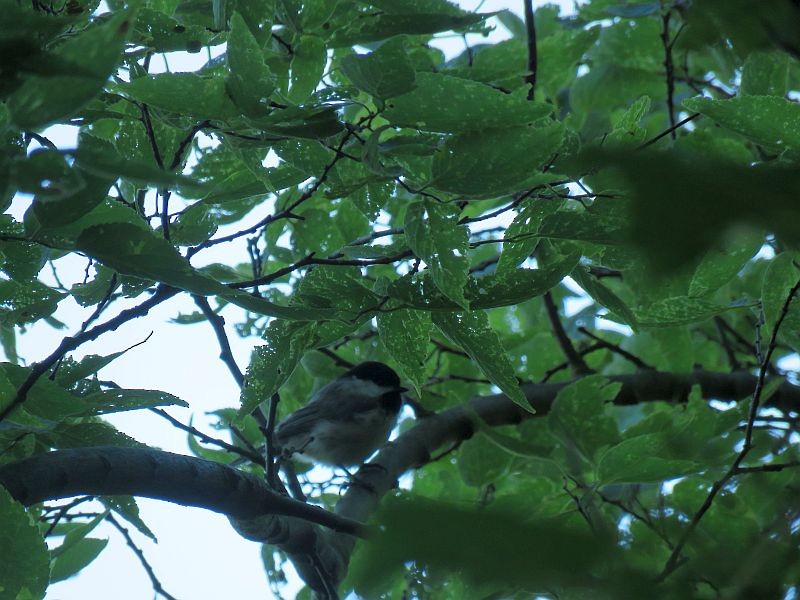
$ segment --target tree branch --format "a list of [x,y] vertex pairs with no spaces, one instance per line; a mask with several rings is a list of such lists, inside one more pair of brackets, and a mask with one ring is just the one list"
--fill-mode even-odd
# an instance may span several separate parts
[[570,365],[571,370],[574,376],[579,376],[588,374],[592,372],[580,353],[576,351],[563,326],[560,320],[557,308],[553,300],[551,292],[549,291],[543,295],[543,299],[549,320],[554,334],[558,342]]
[[799,279],[790,290],[784,302],[771,334],[766,354],[763,357],[757,378],[755,379],[745,432],[745,437],[743,447],[723,477],[713,483],[703,503],[694,515],[675,546],[657,580],[662,582],[677,568],[682,564],[680,559],[684,547],[704,516],[711,507],[716,497],[728,482],[740,473],[741,464],[753,447],[752,439],[755,421],[760,404],[772,355],[777,344],[777,338],[780,327],[788,313],[792,302],[800,287]]
[[[476,416],[490,426],[516,424],[526,418],[543,416],[548,413],[556,396],[570,382],[550,384],[523,384],[522,389],[526,397],[537,412],[532,415],[501,394],[477,397],[465,405],[452,408],[423,419],[381,450],[370,462],[359,470],[355,477],[362,485],[352,486],[337,504],[335,510],[337,514],[361,521],[367,521],[384,495],[395,487],[400,476],[407,471],[425,464],[438,448],[458,444],[474,432],[473,420]],[[718,373],[699,371],[689,374],[673,374],[647,370],[633,375],[608,376],[609,380],[621,383],[622,387],[614,402],[619,405],[630,405],[648,401],[665,400],[686,402],[693,385],[699,385],[704,398],[723,400],[740,400],[750,395],[757,381],[756,377],[748,373]],[[785,381],[769,399],[769,405],[784,410],[794,409],[800,402],[800,388]],[[355,541],[345,536],[326,536],[336,545],[343,560],[347,560]]]
[[538,62],[537,44],[535,22],[535,17],[532,0],[525,0],[525,24],[527,36],[527,53],[528,51],[527,63],[528,71],[525,77],[525,82],[530,85],[527,96],[527,100],[533,100],[535,95],[535,89],[537,78]]
[[620,347],[620,346],[607,341],[590,331],[585,327],[579,327],[577,330],[594,340],[600,345],[606,349],[621,356],[633,364],[639,369],[652,370],[656,368],[646,363],[638,357]]
[[168,600],[178,600],[174,596],[167,592],[156,575],[154,570],[145,557],[143,552],[136,544],[128,531],[112,514],[108,514],[105,519],[107,521],[118,530],[138,559],[147,574],[155,593],[162,596]]
[[167,299],[177,294],[180,290],[162,284],[158,286],[152,297],[137,306],[120,312],[117,316],[102,324],[73,336],[65,337],[54,352],[43,360],[32,365],[31,371],[28,377],[18,389],[13,400],[0,413],[0,422],[25,402],[28,393],[39,378],[68,353],[76,349],[84,343],[94,340],[104,333],[115,330],[124,323],[148,313],[151,309]]
[[196,437],[202,442],[217,446],[244,458],[256,464],[265,466],[264,458],[257,453],[241,448],[217,438],[208,435],[192,426],[184,424],[160,408],[149,408],[150,411],[162,417],[175,427],[184,431]]
[[225,320],[212,309],[208,301],[204,296],[194,295],[192,297],[195,303],[200,309],[210,324],[217,338],[220,349],[220,358],[227,367],[238,385],[242,387],[245,379],[235,360],[224,328]]
[[100,447],[60,450],[42,454],[0,467],[0,481],[15,499],[28,506],[49,500],[86,494],[97,495],[132,495],[168,501],[173,503],[207,509],[238,519],[250,519],[269,514],[295,517],[353,535],[364,535],[366,529],[362,524],[274,492],[258,477],[212,461],[145,448]]
[[[676,128],[674,102],[674,96],[675,78],[672,51],[674,41],[670,41],[669,29],[672,12],[669,8],[661,17],[662,21],[661,38],[665,56],[664,61],[667,95],[666,102],[670,128],[669,127],[670,134],[673,140],[677,137],[675,133]],[[663,9],[663,0],[662,1],[662,11]]]

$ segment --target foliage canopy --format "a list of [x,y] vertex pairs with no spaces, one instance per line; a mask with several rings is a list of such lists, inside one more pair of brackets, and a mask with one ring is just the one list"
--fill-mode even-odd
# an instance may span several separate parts
[[[339,496],[318,483],[305,485],[311,501],[337,514],[292,512],[315,536],[277,541],[245,531],[237,512],[198,496],[195,503],[227,512],[244,535],[267,541],[264,565],[279,584],[280,561],[290,560],[321,597],[349,591],[385,598],[592,597],[782,598],[798,592],[798,435],[796,374],[800,327],[798,248],[800,243],[800,6],[791,0],[589,0],[567,17],[548,4],[527,15],[470,12],[443,0],[107,0],[101,13],[93,0],[0,0],[0,203],[0,340],[8,362],[0,364],[0,483],[0,522],[2,598],[42,598],[48,585],[84,569],[105,547],[90,531],[104,519],[122,519],[152,537],[136,508],[136,494],[176,499],[131,477],[129,488],[103,488],[103,478],[80,490],[100,500],[95,517],[72,520],[51,505],[83,463],[114,474],[116,454],[86,449],[101,462],[69,462],[85,448],[117,446],[157,463],[172,461],[115,430],[103,414],[192,404],[163,391],[120,388],[97,373],[126,354],[71,356],[86,343],[185,295],[198,307],[176,321],[215,327],[226,364],[242,386],[241,409],[217,412],[227,442],[190,436],[193,453],[264,479],[263,446],[270,408],[285,416],[344,366],[372,358],[394,365],[413,389],[417,415],[375,460],[381,467]],[[15,341],[32,323],[67,329],[62,344],[37,356],[19,357]],[[244,376],[229,354],[221,312],[257,346]],[[354,554],[344,517],[383,525]],[[192,73],[169,70],[179,52],[208,57]],[[48,138],[54,124],[75,128],[78,143],[66,148]],[[87,267],[84,279],[50,276],[76,257]],[[65,325],[52,316],[65,303],[75,306],[76,322]],[[436,46],[445,37],[464,43],[452,58]],[[389,491],[409,468],[413,474],[403,491]],[[503,42],[483,39],[493,27],[508,32]],[[230,249],[224,262],[206,258],[221,247]],[[206,361],[217,360],[220,348],[206,349]],[[59,470],[35,470],[52,458]],[[61,539],[49,552],[44,537]]]

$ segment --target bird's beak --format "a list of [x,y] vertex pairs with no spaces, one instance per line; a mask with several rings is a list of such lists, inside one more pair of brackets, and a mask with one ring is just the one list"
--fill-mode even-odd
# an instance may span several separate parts
[[396,388],[396,391],[403,393],[409,390],[410,389],[402,386],[400,386]]

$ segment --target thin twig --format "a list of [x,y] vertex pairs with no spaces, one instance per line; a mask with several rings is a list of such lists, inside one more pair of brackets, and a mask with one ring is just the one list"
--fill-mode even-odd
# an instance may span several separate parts
[[176,169],[182,164],[184,154],[186,149],[192,142],[197,134],[205,128],[211,125],[210,120],[204,120],[191,128],[179,144],[173,156],[173,158],[169,166],[170,171],[174,171]]
[[203,249],[234,240],[254,233],[263,227],[267,227],[271,223],[283,218],[297,217],[293,212],[296,208],[314,195],[325,182],[331,171],[341,158],[340,152],[353,133],[349,128],[342,138],[337,148],[337,153],[325,166],[313,184],[302,193],[300,197],[284,209],[266,217],[252,226],[226,236],[208,240],[196,246],[189,248],[187,252],[187,258],[190,258],[198,252]]
[[535,24],[535,17],[532,0],[525,0],[525,24],[527,36],[527,63],[528,71],[525,77],[525,82],[530,86],[527,95],[527,100],[533,100],[535,95],[535,90],[537,78],[538,64],[536,31]]
[[795,468],[800,467],[800,461],[792,461],[785,463],[779,463],[767,464],[750,467],[738,467],[736,474],[766,472],[778,472],[790,468]]
[[668,135],[701,115],[701,113],[694,113],[678,122],[674,126],[669,128],[643,143],[636,148],[636,150],[641,150],[655,143],[667,135]]
[[593,372],[588,366],[579,352],[575,348],[567,334],[560,320],[559,314],[550,291],[544,294],[543,299],[548,317],[550,321],[553,332],[558,342],[570,365],[571,370],[574,376],[579,377]]
[[53,520],[44,534],[43,537],[47,537],[51,535],[61,520],[64,519],[68,512],[70,510],[81,504],[94,499],[94,496],[82,496],[63,506],[57,508],[58,511]]
[[596,341],[599,345],[621,356],[630,362],[634,364],[637,368],[645,370],[654,370],[656,368],[646,363],[638,357],[620,347],[620,346],[607,341],[593,333],[586,328],[581,326],[577,330]]
[[117,273],[114,273],[109,283],[109,287],[101,300],[93,312],[82,324],[80,328],[80,332],[85,332],[90,324],[100,316],[107,306],[117,285]]
[[[771,334],[766,353],[763,357],[759,371],[749,410],[743,447],[725,474],[718,480],[714,482],[704,502],[692,518],[680,539],[673,549],[657,581],[664,581],[679,565],[683,549],[718,494],[730,480],[740,472],[741,464],[753,447],[752,439],[754,427],[771,358],[777,344],[777,338],[780,327],[787,315],[791,304],[800,286],[800,279],[790,290],[784,302]],[[760,356],[760,343],[758,343],[759,351]]]
[[205,297],[197,295],[192,296],[195,303],[201,310],[211,326],[217,338],[220,349],[220,358],[227,367],[238,385],[242,387],[245,379],[244,375],[238,366],[233,355],[227,335],[224,328],[225,322],[224,318],[213,310]]
[[[675,84],[675,79],[672,50],[673,44],[670,40],[669,30],[672,11],[669,9],[662,14],[662,27],[660,36],[661,38],[665,56],[664,61],[666,85],[667,89],[667,107],[670,129],[670,134],[673,140],[676,139],[675,126],[674,92]],[[663,0],[662,0],[661,7],[663,12]]]
[[220,447],[249,460],[264,467],[264,458],[256,452],[255,453],[247,449],[241,448],[217,438],[208,435],[192,426],[184,424],[170,415],[162,409],[158,408],[150,408],[149,410],[165,419],[177,428],[182,430],[195,436],[202,442]]
[[142,116],[141,120],[145,128],[146,135],[150,144],[155,161],[160,169],[164,170],[165,166],[157,141],[150,114],[148,104],[139,104],[140,111]]
[[166,591],[154,572],[154,570],[147,560],[142,550],[136,545],[127,529],[110,513],[105,517],[107,521],[118,530],[125,540],[127,544],[138,558],[142,566],[147,574],[155,593],[162,596],[168,600],[177,600],[177,598]]
[[53,353],[41,361],[32,365],[29,375],[17,391],[13,399],[0,413],[0,422],[25,402],[28,393],[37,381],[54,365],[68,353],[76,349],[84,343],[91,341],[107,332],[115,330],[124,323],[148,313],[151,309],[167,299],[177,294],[179,290],[162,284],[157,287],[152,297],[137,306],[123,311],[115,317],[104,323],[73,336],[65,337]]
[[720,340],[721,345],[725,351],[731,370],[736,371],[741,369],[741,365],[738,360],[727,336],[726,330],[723,325],[724,321],[721,317],[715,315],[714,321]]
[[261,277],[247,281],[233,283],[228,286],[234,289],[239,289],[269,284],[279,278],[287,275],[307,266],[318,265],[341,266],[353,266],[364,267],[376,265],[389,264],[414,256],[410,250],[406,250],[390,256],[381,257],[373,259],[349,259],[317,258],[313,252],[292,264]]
[[266,426],[264,434],[266,443],[265,457],[266,463],[266,480],[269,485],[274,488],[276,484],[276,473],[275,462],[277,454],[277,449],[274,443],[273,435],[276,423],[277,413],[277,408],[280,401],[280,395],[276,392],[270,397]]

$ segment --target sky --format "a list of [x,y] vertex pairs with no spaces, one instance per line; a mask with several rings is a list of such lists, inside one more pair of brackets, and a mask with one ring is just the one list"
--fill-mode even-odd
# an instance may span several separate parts
[[[217,341],[207,323],[180,326],[168,322],[178,311],[189,313],[196,311],[193,302],[173,300],[155,308],[148,317],[123,325],[119,330],[79,349],[73,356],[78,359],[87,354],[109,354],[143,341],[154,328],[152,337],[101,371],[100,378],[114,381],[124,387],[156,389],[172,393],[190,403],[190,409],[172,408],[167,412],[187,424],[192,417],[194,425],[214,435],[204,413],[225,406],[238,407],[239,389],[221,361],[208,359],[218,355]],[[157,545],[128,526],[137,545],[141,548],[166,590],[180,600],[201,600],[231,597],[241,600],[262,600],[271,597],[260,557],[260,544],[243,540],[231,528],[225,517],[208,511],[139,498],[141,516],[158,537]],[[90,535],[110,540],[107,547],[94,562],[74,578],[50,586],[46,600],[140,600],[154,597],[152,583],[115,528],[103,523]],[[107,417],[120,430],[149,445],[178,453],[189,454],[185,437],[164,420],[148,411],[136,411]],[[18,339],[19,355],[31,363],[48,355],[66,333],[37,323]],[[488,12],[508,8],[521,15],[523,0],[460,0],[459,6]],[[235,358],[242,369],[246,368],[252,348],[260,340],[239,338],[228,326],[228,335]],[[70,301],[64,301],[55,316],[70,326],[72,331],[87,316]],[[75,147],[76,129],[60,126],[45,133],[62,147]],[[214,260],[239,262],[245,254],[241,246],[219,245]],[[66,285],[82,280],[85,262],[76,260],[65,266],[58,274],[67,276]],[[172,71],[195,69],[199,55],[186,55],[181,58],[169,57]],[[443,49],[449,56],[463,50],[461,39],[442,40]],[[300,586],[295,576],[283,596],[291,598]],[[508,36],[500,24],[489,39],[496,42]],[[28,202],[22,197],[13,204],[11,211],[23,211]],[[555,3],[568,12],[574,3],[564,0]],[[231,324],[236,320],[235,312],[223,313]],[[480,36],[471,36],[471,44],[481,40]],[[254,221],[264,215],[250,215]]]

